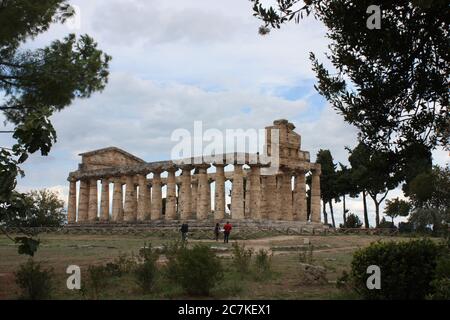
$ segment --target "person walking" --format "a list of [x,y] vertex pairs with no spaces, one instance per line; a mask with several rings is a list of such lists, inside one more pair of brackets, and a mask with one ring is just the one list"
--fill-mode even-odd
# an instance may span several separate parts
[[182,239],[183,243],[187,241],[187,236],[189,229],[189,227],[187,223],[183,223],[181,226],[180,231],[182,235]]
[[218,224],[217,222],[214,230],[215,238],[216,242],[218,241],[220,232],[220,228],[219,223]]
[[232,225],[227,221],[227,222],[224,226],[224,243],[228,243],[229,239],[229,236],[232,229]]

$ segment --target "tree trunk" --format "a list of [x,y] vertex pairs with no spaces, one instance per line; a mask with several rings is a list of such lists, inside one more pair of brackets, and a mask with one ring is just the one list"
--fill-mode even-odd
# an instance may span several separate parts
[[343,198],[343,222],[345,226],[346,223],[346,197],[344,193]]
[[332,221],[333,227],[336,228],[333,209],[332,202],[332,200],[330,200],[329,203],[330,210]]
[[324,220],[324,224],[328,224],[328,218],[326,210],[326,203],[327,202],[323,201],[323,210]]
[[376,222],[376,228],[378,228],[380,223],[379,209],[380,203],[375,200],[374,201],[375,205],[376,217],[375,216]]
[[369,228],[370,227],[369,223],[367,207],[366,194],[366,192],[364,191],[362,191],[363,199],[364,215],[364,220],[365,228]]

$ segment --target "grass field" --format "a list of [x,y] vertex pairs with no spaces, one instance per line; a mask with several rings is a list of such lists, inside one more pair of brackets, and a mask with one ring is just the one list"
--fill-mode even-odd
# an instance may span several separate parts
[[[344,270],[349,270],[353,252],[359,248],[364,247],[375,241],[404,241],[409,239],[404,237],[391,237],[356,235],[294,236],[283,235],[249,240],[238,240],[254,250],[265,249],[273,252],[272,263],[273,272],[270,277],[263,279],[255,279],[251,274],[242,278],[231,266],[231,254],[228,250],[218,253],[226,270],[224,281],[211,292],[209,299],[339,299],[352,297],[336,288],[336,281]],[[53,267],[55,275],[55,299],[85,299],[78,290],[72,291],[67,289],[66,280],[68,276],[65,272],[68,265],[77,265],[81,267],[82,277],[88,266],[102,264],[112,261],[122,254],[136,254],[145,243],[150,243],[154,246],[162,245],[170,240],[148,236],[116,235],[78,235],[44,234],[40,236],[41,245],[34,259],[40,262],[46,267]],[[154,294],[142,295],[132,276],[127,274],[119,278],[110,279],[106,289],[101,292],[100,299],[189,299],[178,286],[163,280],[159,281]],[[26,262],[27,257],[17,255],[17,246],[5,237],[0,237],[0,299],[16,299],[20,292],[15,283],[14,273],[20,264]],[[298,248],[304,245],[305,238],[309,239],[314,248],[313,256],[315,265],[326,267],[327,283],[306,285],[301,283],[302,276],[299,270],[299,255]],[[218,247],[231,247],[231,242],[227,245],[211,240],[190,240],[189,245],[200,243]],[[164,265],[163,255],[158,264]]]

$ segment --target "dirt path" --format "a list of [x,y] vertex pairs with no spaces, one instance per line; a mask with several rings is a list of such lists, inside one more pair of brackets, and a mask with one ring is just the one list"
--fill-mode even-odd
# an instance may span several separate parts
[[[241,243],[245,243],[246,247],[251,248],[256,251],[262,249],[266,250],[271,251],[272,247],[279,245],[283,246],[283,242],[289,241],[297,243],[294,246],[303,244],[303,239],[307,238],[312,239],[306,236],[283,235],[265,238],[245,240],[240,240]],[[339,246],[327,248],[315,249],[314,252],[317,253],[330,253],[355,250],[361,247],[361,245],[349,245],[347,246],[339,247]],[[283,251],[281,247],[279,250],[274,250],[273,252],[275,255],[284,254],[287,252],[294,252],[291,250],[284,250]],[[211,242],[213,240],[207,240],[204,239],[200,240],[190,240],[191,243]],[[228,255],[230,252],[225,252],[220,255]],[[216,244],[222,245],[221,240]],[[287,245],[288,247],[292,245]]]

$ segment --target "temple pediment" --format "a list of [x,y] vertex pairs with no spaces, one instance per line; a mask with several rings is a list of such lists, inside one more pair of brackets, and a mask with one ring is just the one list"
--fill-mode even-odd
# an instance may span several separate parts
[[140,164],[145,163],[145,161],[119,148],[115,147],[110,147],[79,154],[82,158],[82,161],[80,165],[80,170],[95,170],[105,168],[113,167],[126,166]]

